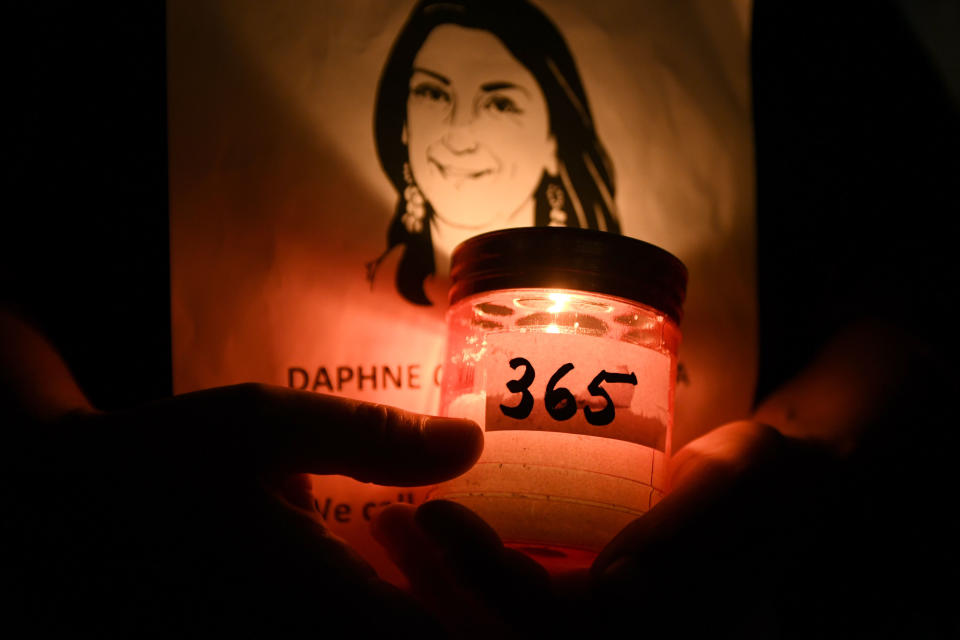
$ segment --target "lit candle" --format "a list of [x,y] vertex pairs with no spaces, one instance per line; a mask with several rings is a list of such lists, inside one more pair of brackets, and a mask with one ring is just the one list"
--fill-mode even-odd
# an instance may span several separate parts
[[476,237],[460,245],[453,255],[451,300],[440,412],[475,420],[485,428],[485,450],[475,467],[464,475],[434,488],[429,497],[455,500],[474,510],[495,528],[507,545],[522,549],[553,571],[587,567],[602,547],[630,521],[646,512],[663,494],[672,427],[678,329],[687,271],[675,257],[656,247],[624,236],[566,228],[508,229]]

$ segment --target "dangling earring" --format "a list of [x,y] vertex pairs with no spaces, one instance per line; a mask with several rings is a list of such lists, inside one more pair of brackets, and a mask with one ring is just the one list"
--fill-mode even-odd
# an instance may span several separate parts
[[566,196],[562,186],[556,183],[552,183],[547,186],[546,195],[547,201],[550,207],[549,218],[549,226],[566,226],[567,215],[563,208],[565,202]]
[[423,195],[413,179],[409,164],[405,162],[403,169],[406,186],[404,190],[405,210],[401,220],[405,227],[409,233],[420,233],[423,229],[423,220],[425,216],[425,205]]

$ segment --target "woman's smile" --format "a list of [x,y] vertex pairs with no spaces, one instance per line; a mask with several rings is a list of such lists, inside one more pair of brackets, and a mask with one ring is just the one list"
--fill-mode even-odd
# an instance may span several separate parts
[[432,145],[427,150],[427,161],[440,175],[444,180],[460,180],[469,179],[473,180],[488,177],[493,177],[499,170],[499,164],[494,158],[476,153],[456,155],[452,154],[441,145],[437,149]]

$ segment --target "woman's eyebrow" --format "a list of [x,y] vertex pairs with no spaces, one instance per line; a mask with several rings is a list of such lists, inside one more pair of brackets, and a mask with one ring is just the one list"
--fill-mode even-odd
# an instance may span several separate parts
[[430,76],[436,79],[442,83],[446,85],[450,85],[450,80],[441,74],[430,70],[418,67],[414,67],[412,72],[416,73],[419,72]]
[[492,82],[481,85],[481,89],[485,92],[491,92],[506,89],[516,89],[529,96],[527,89],[522,86],[510,82],[502,81],[497,82]]

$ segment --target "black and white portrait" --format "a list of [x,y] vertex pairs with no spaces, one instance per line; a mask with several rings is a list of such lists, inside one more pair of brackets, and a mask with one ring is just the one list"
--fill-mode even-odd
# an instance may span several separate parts
[[448,271],[450,254],[456,245],[474,235],[502,228],[546,225],[588,228],[619,233],[613,165],[597,134],[578,69],[563,37],[548,17],[531,3],[499,0],[423,0],[416,5],[395,41],[380,78],[374,114],[375,140],[381,167],[397,193],[396,207],[387,230],[387,250],[367,267],[371,281],[384,257],[394,251],[402,252],[396,274],[396,290],[411,303],[431,305],[424,291],[425,278]]
[[[168,1],[169,76],[171,299],[175,391],[183,392],[256,380],[431,413],[438,411],[451,252],[458,243],[481,233],[511,227],[560,225],[620,233],[661,246],[687,263],[691,276],[683,323],[683,359],[691,383],[678,385],[673,445],[681,444],[750,410],[756,372],[746,366],[729,376],[729,362],[754,363],[756,359],[755,189],[749,75],[749,2],[637,2],[633,0],[314,0],[199,2]],[[328,525],[384,567],[383,550],[370,537],[366,506],[397,499],[399,494],[335,476],[316,488],[330,503]]]

